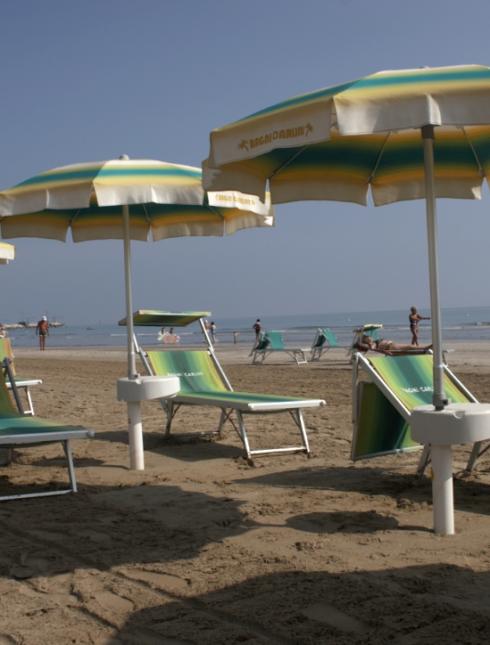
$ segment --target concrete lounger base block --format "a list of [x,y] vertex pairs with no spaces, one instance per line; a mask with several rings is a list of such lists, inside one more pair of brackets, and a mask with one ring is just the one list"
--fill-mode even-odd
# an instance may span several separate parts
[[442,410],[437,410],[431,405],[420,406],[412,412],[410,423],[412,430],[412,438],[424,444],[430,444],[432,461],[433,477],[432,483],[434,530],[437,534],[446,535],[454,534],[454,512],[452,470],[452,444],[473,443],[490,438],[490,404],[470,403],[454,403],[448,405]]
[[127,401],[135,401],[152,400],[162,398],[167,398],[176,395],[180,388],[180,379],[176,376],[165,377],[157,376],[139,376],[135,379],[123,378],[118,379],[117,384],[117,396],[118,400]]
[[141,414],[141,401],[168,398],[175,396],[180,391],[180,379],[175,376],[166,377],[156,376],[139,376],[133,379],[121,378],[117,380],[117,396],[118,400],[127,402],[130,464],[130,468],[136,470],[144,470],[144,457],[143,430]]

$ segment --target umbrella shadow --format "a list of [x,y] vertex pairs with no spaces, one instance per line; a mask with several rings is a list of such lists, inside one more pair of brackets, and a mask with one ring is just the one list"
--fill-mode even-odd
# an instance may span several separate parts
[[384,569],[380,571],[360,571],[334,574],[324,571],[299,571],[274,573],[253,578],[197,596],[188,597],[169,593],[163,576],[159,588],[157,576],[153,581],[166,601],[133,613],[115,637],[109,640],[110,645],[140,643],[141,634],[145,633],[145,643],[178,642],[201,644],[242,642],[265,643],[336,643],[343,645],[396,642],[402,645],[436,642],[440,645],[451,645],[456,642],[487,643],[489,613],[486,601],[490,592],[490,573],[477,572],[455,565],[435,564]]
[[[406,502],[420,504],[432,501],[432,483],[428,477],[420,477],[414,473],[407,474],[390,472],[377,467],[373,468],[350,466],[348,467],[316,468],[305,468],[262,475],[244,480],[234,480],[236,484],[254,484],[290,488],[298,487],[308,489],[353,492],[376,496],[389,496],[396,500],[398,505],[403,506]],[[490,493],[490,485],[473,479],[454,479],[454,503],[456,509],[484,515],[490,514],[488,500]]]
[[88,486],[81,484],[78,494],[30,499],[2,505],[0,509],[0,577],[20,579],[47,576],[78,569],[108,570],[114,567],[139,563],[162,563],[194,557],[207,545],[248,531],[256,526],[240,509],[242,502],[226,497],[215,497],[199,492],[188,492],[175,485],[105,486]]
[[352,533],[374,533],[382,531],[405,530],[420,530],[431,532],[427,527],[400,525],[397,519],[391,516],[383,515],[373,511],[360,512],[356,511],[344,511],[342,512],[320,512],[298,515],[290,518],[286,521],[286,525],[297,530],[319,534]]
[[[187,462],[196,462],[205,459],[211,459],[226,458],[230,459],[243,457],[243,447],[224,443],[226,439],[225,435],[220,439],[214,431],[207,432],[181,433],[177,432],[166,436],[163,431],[144,431],[144,444],[145,450]],[[97,432],[95,437],[97,440],[128,445],[128,434],[126,430],[117,431]]]

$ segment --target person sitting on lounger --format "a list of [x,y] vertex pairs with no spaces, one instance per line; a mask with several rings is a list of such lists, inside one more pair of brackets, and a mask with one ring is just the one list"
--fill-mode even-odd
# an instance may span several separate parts
[[416,346],[405,344],[400,344],[388,339],[382,339],[376,340],[364,334],[359,341],[355,343],[354,348],[364,352],[371,351],[375,351],[389,355],[393,355],[403,353],[422,353],[432,348],[432,345]]

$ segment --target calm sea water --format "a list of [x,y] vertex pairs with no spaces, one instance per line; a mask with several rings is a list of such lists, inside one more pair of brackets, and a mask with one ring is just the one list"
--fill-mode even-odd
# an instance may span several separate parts
[[[260,318],[264,329],[281,330],[287,343],[307,346],[311,344],[317,327],[330,327],[335,333],[341,345],[347,345],[351,341],[353,328],[366,323],[382,323],[384,327],[381,336],[401,342],[411,342],[408,323],[408,309],[395,311],[372,311],[322,314],[265,316]],[[126,338],[124,327],[100,324],[77,326],[67,324],[63,327],[51,330],[47,343],[49,347],[63,347],[104,346],[125,347]],[[445,341],[458,340],[467,341],[490,340],[490,307],[477,307],[473,308],[445,308],[442,313],[443,337]],[[247,318],[216,319],[218,343],[232,344],[234,340],[234,332],[239,332],[235,339],[239,345],[251,346],[253,339],[252,325],[256,321],[253,315]],[[35,331],[31,329],[10,330],[9,334],[15,346],[24,347],[33,347],[37,345]],[[181,345],[193,345],[202,343],[202,336],[198,325],[194,324],[186,328],[176,329],[181,337]],[[157,344],[158,328],[137,328],[137,334],[142,346]],[[421,342],[430,342],[430,321],[421,321]],[[428,311],[420,310],[421,315],[428,315]]]

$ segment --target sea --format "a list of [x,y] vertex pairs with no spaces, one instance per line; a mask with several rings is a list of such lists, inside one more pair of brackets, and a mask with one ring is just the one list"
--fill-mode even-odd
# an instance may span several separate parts
[[[318,327],[329,327],[336,335],[340,345],[347,346],[352,342],[353,329],[367,323],[378,323],[384,325],[379,336],[401,342],[410,342],[408,310],[402,310],[260,316],[263,329],[282,331],[286,344],[293,346],[310,347]],[[95,323],[83,325],[64,324],[61,328],[51,328],[46,347],[126,347],[126,329],[116,324]],[[443,341],[490,341],[490,307],[475,307],[465,308],[456,307],[442,309]],[[250,347],[253,343],[254,335],[252,327],[258,315],[238,318],[214,318],[217,328],[217,343]],[[38,343],[34,329],[10,329],[9,335],[14,345],[20,347],[35,347]],[[184,328],[174,328],[181,338],[181,346],[199,345],[203,342],[199,324],[193,324]],[[135,330],[142,346],[157,345],[159,328],[140,327]],[[420,326],[420,343],[430,342],[431,334],[430,321],[421,321]],[[427,310],[420,309],[421,315],[430,315]]]

